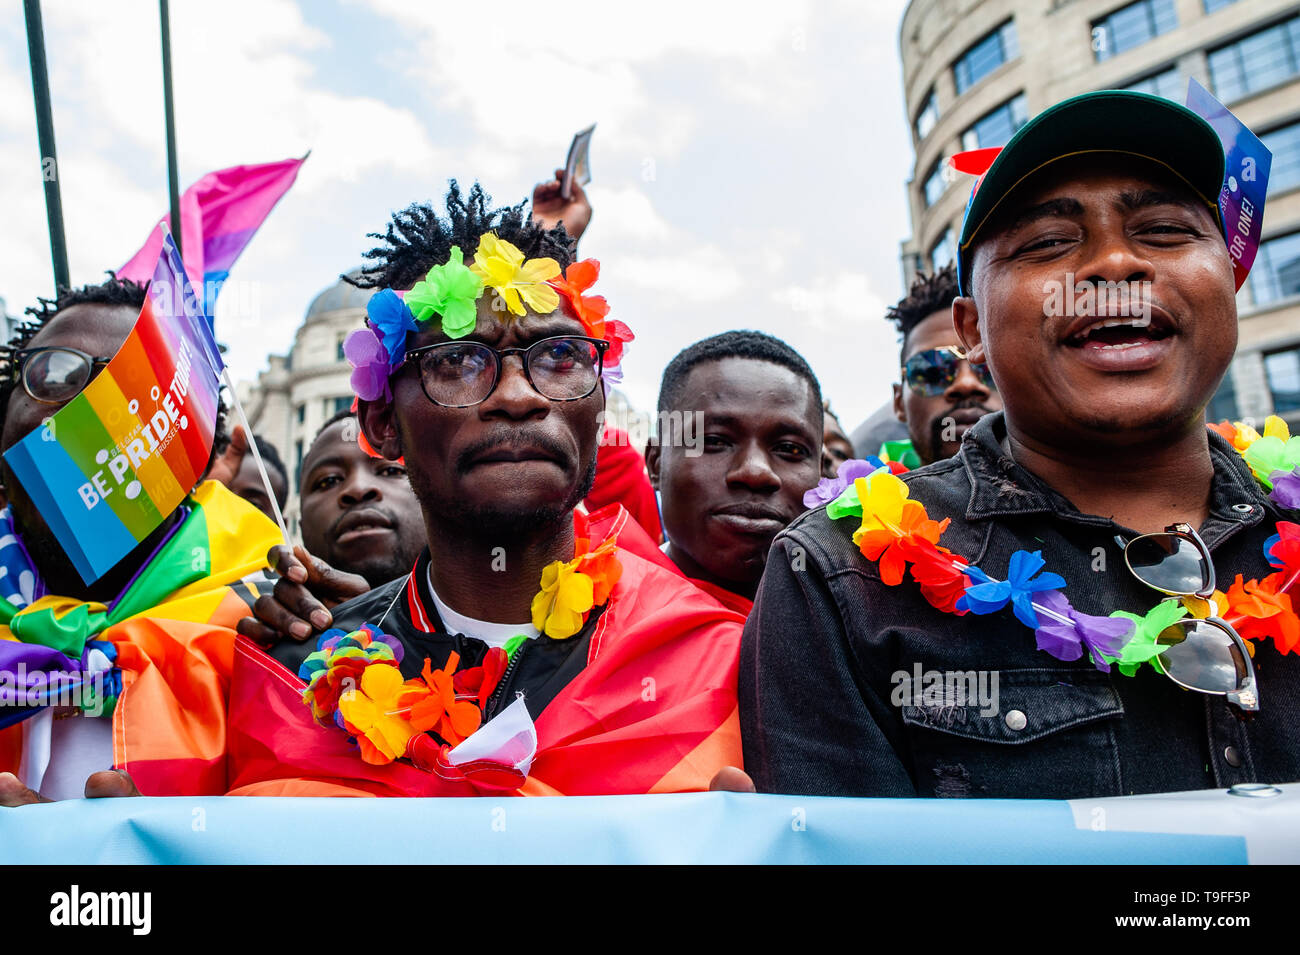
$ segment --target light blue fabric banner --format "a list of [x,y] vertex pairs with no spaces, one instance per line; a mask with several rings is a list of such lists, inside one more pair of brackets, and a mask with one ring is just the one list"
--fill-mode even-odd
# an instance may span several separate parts
[[1222,791],[1081,801],[883,800],[705,793],[676,795],[502,799],[345,799],[189,797],[80,800],[0,810],[0,861],[5,864],[150,863],[181,864],[271,863],[350,864],[409,863],[1071,863],[1243,863],[1249,861],[1300,861],[1300,787],[1283,787],[1284,793],[1271,799],[1232,797]]

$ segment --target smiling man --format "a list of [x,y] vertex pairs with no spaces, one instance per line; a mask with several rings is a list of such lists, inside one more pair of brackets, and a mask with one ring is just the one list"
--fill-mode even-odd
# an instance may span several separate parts
[[[823,412],[819,384],[809,365],[783,341],[758,332],[733,330],[698,342],[679,353],[664,370],[658,402],[659,420],[670,426],[647,446],[646,463],[652,484],[660,494],[668,557],[682,573],[734,608],[748,613],[774,536],[804,510],[803,495],[817,484],[821,469],[820,446]],[[685,431],[698,418],[704,433],[687,442]]]
[[[468,705],[486,727],[521,696],[537,733],[537,752],[523,793],[617,793],[703,789],[717,769],[740,758],[734,684],[741,618],[674,574],[619,547],[618,535],[631,519],[618,505],[586,515],[575,510],[592,486],[605,401],[602,374],[620,362],[627,329],[607,315],[605,299],[587,293],[600,265],[571,261],[571,243],[563,228],[546,229],[530,220],[522,206],[492,210],[478,185],[464,198],[453,183],[444,218],[426,205],[396,215],[362,280],[381,289],[370,301],[368,327],[347,342],[362,432],[370,448],[389,461],[403,459],[422,515],[422,552],[403,576],[335,609],[334,624],[346,632],[367,624],[401,644],[401,674],[434,682],[430,666],[455,675],[458,720]],[[405,740],[389,757],[411,756],[427,734],[387,722],[352,727],[364,747],[324,773],[316,746],[348,747],[343,729],[317,727],[299,698],[292,715],[300,736],[289,738],[280,727],[254,727],[278,762],[242,776],[243,791],[322,791],[309,781],[328,774],[334,786],[386,784],[406,794],[446,794],[445,774],[373,776],[376,748],[387,753],[395,732]],[[456,739],[443,724],[435,742],[449,745]],[[460,681],[472,678],[477,694],[466,694]],[[300,656],[314,648],[281,643]]]
[[1035,118],[1013,137],[976,185],[958,246],[962,295],[953,306],[959,337],[970,362],[987,364],[1006,408],[975,423],[955,458],[896,477],[878,472],[779,535],[744,635],[740,685],[746,764],[761,791],[820,794],[1083,798],[1300,779],[1300,671],[1292,596],[1300,566],[1292,544],[1300,528],[1231,445],[1205,427],[1204,410],[1232,358],[1237,334],[1234,273],[1216,208],[1226,160],[1215,130],[1186,108],[1152,95],[1109,91],[1070,99]]

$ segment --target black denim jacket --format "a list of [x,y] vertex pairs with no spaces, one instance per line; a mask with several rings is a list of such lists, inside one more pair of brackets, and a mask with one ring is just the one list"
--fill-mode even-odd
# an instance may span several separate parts
[[[1079,798],[1207,788],[1251,781],[1282,783],[1300,779],[1300,656],[1280,654],[1270,640],[1258,645],[1255,656],[1261,711],[1249,722],[1236,717],[1223,698],[1184,690],[1146,665],[1132,678],[1100,672],[1086,659],[1066,663],[1036,649],[1034,633],[1006,609],[988,616],[944,614],[926,603],[912,578],[888,587],[851,541],[855,520],[831,521],[822,507],[805,514],[777,537],[743,638],[738,691],[745,763],[760,791],[825,795]],[[1001,414],[986,416],[968,433],[958,457],[904,475],[912,498],[925,504],[931,519],[953,518],[941,543],[1003,580],[1014,550],[1041,550],[1049,570],[1065,576],[1070,603],[1083,613],[1146,612],[1161,598],[1129,573],[1113,536],[1134,533],[1103,517],[1084,514],[1002,451],[1005,423]],[[1216,434],[1209,434],[1214,468],[1210,517],[1198,530],[1213,554],[1220,589],[1226,590],[1237,574],[1258,578],[1271,573],[1261,547],[1278,521],[1299,519],[1268,500],[1237,453]],[[986,671],[998,675],[998,711],[951,691],[926,696],[897,678],[898,673],[915,676],[918,664],[923,674]]]

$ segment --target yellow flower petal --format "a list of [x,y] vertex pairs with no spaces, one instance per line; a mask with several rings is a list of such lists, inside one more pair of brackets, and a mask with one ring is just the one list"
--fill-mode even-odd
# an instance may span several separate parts
[[901,527],[903,507],[909,493],[907,485],[896,476],[883,469],[875,472],[868,477],[855,479],[855,485],[862,507],[862,517],[861,530],[897,530]]
[[519,289],[525,302],[536,314],[547,314],[554,311],[559,305],[559,297],[557,292],[550,286],[544,283],[534,284],[535,285],[520,286]]
[[529,283],[542,283],[559,276],[561,271],[557,261],[548,257],[530,259],[518,269],[520,282]]
[[1283,419],[1275,415],[1269,415],[1265,422],[1264,437],[1276,437],[1285,443],[1290,440],[1290,434],[1288,426]]
[[381,705],[390,697],[396,696],[402,691],[403,677],[396,666],[371,664],[363,670],[360,687],[362,692],[372,700]]
[[368,698],[363,694],[355,690],[350,690],[345,692],[340,696],[338,708],[346,723],[350,725],[360,732],[365,733],[372,727],[379,712],[379,708]]

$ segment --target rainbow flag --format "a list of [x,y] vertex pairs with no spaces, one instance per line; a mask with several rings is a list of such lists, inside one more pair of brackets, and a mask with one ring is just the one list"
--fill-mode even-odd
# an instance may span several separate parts
[[[305,157],[262,164],[236,166],[208,173],[186,190],[180,198],[181,234],[185,262],[191,281],[203,290],[203,310],[210,327],[217,297],[231,267],[267,216],[295,180]],[[161,247],[157,227],[145,244],[116,274],[121,278],[144,281],[150,277]],[[169,214],[158,222],[173,228]]]
[[222,363],[170,235],[164,231],[149,292],[136,325],[110,363],[85,389],[39,427],[5,452],[5,459],[87,584],[100,577],[138,544],[176,508],[205,471],[213,445]]

